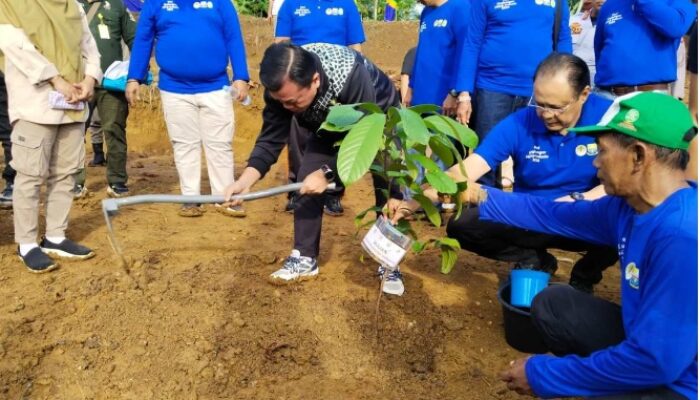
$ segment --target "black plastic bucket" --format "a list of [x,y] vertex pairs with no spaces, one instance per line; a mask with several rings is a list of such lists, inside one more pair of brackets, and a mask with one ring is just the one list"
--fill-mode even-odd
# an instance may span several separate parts
[[510,304],[510,299],[511,293],[509,280],[498,289],[498,299],[502,307],[504,324],[505,338],[507,343],[516,350],[526,353],[546,353],[548,350],[542,339],[540,334],[535,327],[531,319],[531,315],[529,309],[516,307]]

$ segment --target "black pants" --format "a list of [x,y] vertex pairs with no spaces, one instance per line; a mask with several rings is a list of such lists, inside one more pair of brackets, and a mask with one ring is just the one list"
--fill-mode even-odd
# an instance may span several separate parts
[[[622,314],[620,306],[574,289],[568,286],[551,286],[543,291],[534,298],[531,309],[531,315],[534,324],[541,334],[544,342],[552,353],[559,356],[574,354],[585,357],[596,351],[601,350],[620,343],[626,338],[622,322]],[[661,387],[638,392],[595,398],[611,400],[640,400],[685,399],[685,397],[665,387]]]
[[0,74],[0,139],[4,153],[5,165],[2,175],[7,184],[13,184],[16,172],[10,165],[12,158],[10,137],[12,128],[9,121],[8,108],[8,99],[4,75]]
[[[321,237],[323,210],[325,195],[303,195],[298,198],[294,214],[294,248],[300,251],[302,256],[313,257],[318,257]],[[298,172],[297,178],[300,182],[307,176],[317,170],[324,164],[328,164],[331,168],[335,169],[335,156],[338,151],[338,147],[334,146],[341,136],[331,133],[325,133],[320,136],[316,134],[311,135],[306,145]],[[387,182],[380,177],[372,174],[375,196],[375,204],[381,208],[386,202]],[[336,175],[336,184],[341,183]]]
[[462,249],[467,250],[492,259],[530,264],[536,267],[540,265],[550,247],[570,251],[584,251],[587,253],[574,265],[571,275],[571,280],[594,285],[602,280],[602,272],[617,261],[618,257],[617,252],[614,248],[592,244],[578,240],[526,230],[502,224],[479,220],[479,207],[473,207],[468,209],[464,208],[459,219],[449,221],[447,227],[448,236],[458,240]]
[[[290,183],[300,182],[304,179],[298,179],[299,173],[307,144],[312,136],[314,136],[313,132],[299,125],[296,117],[293,117],[291,122],[288,145],[288,177]],[[345,188],[340,182],[336,182],[336,189],[330,190],[327,193],[338,196],[342,196],[344,194]]]

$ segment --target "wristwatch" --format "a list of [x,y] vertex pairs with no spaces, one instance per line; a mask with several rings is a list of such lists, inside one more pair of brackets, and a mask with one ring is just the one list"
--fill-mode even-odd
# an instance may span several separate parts
[[328,165],[324,164],[320,168],[324,175],[325,179],[329,182],[330,182],[334,181],[335,177],[335,173]]
[[449,95],[455,98],[458,98],[459,94],[460,93],[455,90],[457,89],[452,89],[449,91]]
[[572,192],[568,195],[575,201],[578,201],[585,200],[585,198],[583,194],[579,192]]

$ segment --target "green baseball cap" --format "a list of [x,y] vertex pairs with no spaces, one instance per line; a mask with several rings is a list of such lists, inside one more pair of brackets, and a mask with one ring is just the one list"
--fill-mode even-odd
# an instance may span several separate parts
[[654,92],[636,92],[624,96],[618,97],[603,116],[597,125],[573,128],[569,131],[584,134],[593,135],[613,131],[633,137],[645,142],[672,149],[688,149],[689,143],[698,132],[690,112],[683,103],[670,95]]

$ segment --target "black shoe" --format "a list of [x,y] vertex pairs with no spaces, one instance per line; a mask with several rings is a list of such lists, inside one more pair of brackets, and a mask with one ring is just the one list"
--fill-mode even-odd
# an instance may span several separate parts
[[516,263],[513,269],[520,269],[535,270],[545,272],[553,276],[558,268],[557,259],[552,255],[546,252],[541,259],[536,261],[525,261]]
[[7,183],[4,190],[0,194],[0,209],[11,209],[12,207],[13,185],[12,183]]
[[569,285],[575,289],[588,294],[593,294],[594,289],[594,285],[592,283],[578,280],[572,278],[569,283]]
[[294,213],[296,206],[296,202],[298,197],[298,193],[296,192],[291,192],[289,196],[288,197],[288,201],[285,207],[285,212],[292,213]]
[[116,183],[112,184],[109,184],[107,188],[107,193],[109,197],[116,198],[127,196],[129,193],[129,188],[123,183]]
[[340,216],[344,214],[344,210],[340,202],[340,197],[332,195],[327,195],[325,200],[324,209],[325,213],[331,216]]
[[89,161],[88,164],[89,167],[104,166],[106,163],[105,155],[102,148],[102,143],[98,143],[100,144],[94,144],[92,145],[94,152],[94,156],[93,160]]
[[38,247],[36,247],[31,250],[23,257],[20,252],[18,246],[17,253],[18,255],[25,265],[27,269],[31,272],[36,273],[42,273],[50,271],[55,269],[59,266]]
[[92,250],[68,239],[64,239],[62,242],[57,244],[50,241],[45,238],[43,238],[40,245],[42,251],[50,255],[54,255],[62,258],[84,260],[92,257],[96,254]]

